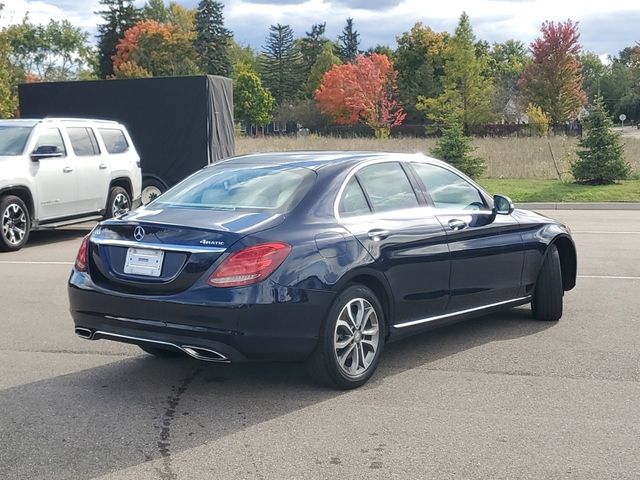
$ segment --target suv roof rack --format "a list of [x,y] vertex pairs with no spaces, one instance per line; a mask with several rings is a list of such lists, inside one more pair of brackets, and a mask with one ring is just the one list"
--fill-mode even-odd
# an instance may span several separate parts
[[53,121],[66,122],[90,122],[110,124],[119,124],[118,122],[111,120],[96,119],[84,118],[62,117],[51,117],[47,116],[40,121],[45,122]]

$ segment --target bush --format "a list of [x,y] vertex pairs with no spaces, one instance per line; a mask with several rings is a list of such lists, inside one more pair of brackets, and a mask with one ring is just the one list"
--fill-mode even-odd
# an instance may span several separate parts
[[461,122],[455,118],[450,118],[447,125],[443,128],[441,136],[431,154],[436,157],[447,162],[470,177],[476,179],[485,171],[486,167],[482,158],[476,157],[469,155],[476,149],[471,145],[472,137],[465,136]]
[[572,173],[576,181],[580,183],[597,184],[608,184],[628,178],[631,168],[624,158],[624,152],[619,135],[612,131],[613,124],[604,106],[602,97],[598,97],[589,111],[585,124],[585,134],[578,144],[581,149],[577,151],[578,159],[572,166]]
[[533,132],[539,136],[547,136],[549,133],[549,129],[550,119],[548,115],[544,113],[541,107],[532,103],[529,103],[527,109],[527,113],[529,124],[532,128],[532,132]]

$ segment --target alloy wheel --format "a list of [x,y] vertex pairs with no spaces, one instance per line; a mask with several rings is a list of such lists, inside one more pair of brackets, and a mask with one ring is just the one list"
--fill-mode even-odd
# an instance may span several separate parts
[[149,203],[154,200],[162,194],[162,191],[156,186],[151,185],[144,188],[141,195],[141,200],[144,206]]
[[2,232],[4,237],[10,245],[19,245],[23,240],[27,232],[27,215],[23,208],[19,204],[11,203],[6,208],[2,216]]
[[356,298],[349,301],[342,309],[337,320],[334,333],[334,350],[338,365],[344,374],[350,377],[360,377],[366,372],[374,361],[380,340],[378,316],[375,309],[370,302],[362,298]]
[[123,193],[118,193],[115,197],[112,204],[112,217],[116,217],[128,212],[130,209],[130,205],[128,197]]

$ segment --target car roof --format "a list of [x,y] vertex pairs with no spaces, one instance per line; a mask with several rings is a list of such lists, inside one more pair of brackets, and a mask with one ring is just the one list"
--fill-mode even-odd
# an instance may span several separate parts
[[48,117],[44,118],[22,119],[10,119],[0,120],[0,125],[4,125],[6,126],[13,125],[29,127],[32,127],[40,123],[81,123],[85,122],[100,123],[111,125],[120,125],[118,122],[110,120],[83,118],[61,117]]
[[222,162],[238,164],[258,164],[287,165],[301,167],[316,170],[330,166],[347,166],[369,160],[422,161],[426,160],[436,163],[441,162],[419,153],[411,154],[405,153],[362,151],[287,151],[285,152],[270,152],[249,154],[230,158]]

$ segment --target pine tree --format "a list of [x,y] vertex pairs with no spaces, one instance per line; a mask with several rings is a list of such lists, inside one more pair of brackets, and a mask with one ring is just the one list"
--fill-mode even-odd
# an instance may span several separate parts
[[140,12],[133,4],[133,0],[100,0],[100,5],[106,9],[96,12],[96,13],[102,16],[105,22],[98,26],[98,74],[101,79],[113,75],[113,67],[112,58],[116,53],[116,46],[126,30],[132,27],[140,18]]
[[338,40],[339,44],[338,49],[338,55],[344,63],[353,62],[359,53],[359,33],[354,29],[353,18],[347,18],[345,27],[341,35],[338,36]]
[[472,139],[464,134],[463,126],[459,119],[454,116],[450,116],[447,120],[441,136],[431,154],[437,158],[447,162],[470,177],[476,179],[485,171],[486,167],[482,158],[472,156],[471,153],[475,150],[471,143]]
[[477,57],[474,37],[468,15],[464,12],[460,19],[454,35],[450,40],[442,80],[443,92],[436,98],[419,97],[417,108],[426,112],[427,118],[438,123],[445,123],[452,113],[459,118],[464,128],[468,129],[469,125],[486,123],[496,118],[492,106],[493,88],[492,79],[484,75],[488,71],[486,56]]
[[295,44],[293,31],[290,26],[277,24],[270,27],[270,32],[260,58],[260,66],[263,83],[272,93],[277,105],[281,105],[284,101],[294,101],[300,92],[303,74],[303,67],[301,55]]
[[305,32],[305,37],[300,40],[300,50],[305,68],[306,73],[308,74],[323,49],[323,46],[328,42],[324,35],[326,27],[326,23],[314,24],[310,32]]
[[207,73],[216,75],[229,76],[232,71],[232,67],[229,50],[232,37],[232,33],[224,27],[224,21],[222,12],[223,8],[222,4],[213,0],[201,0],[197,8],[197,12],[195,18],[195,23],[196,37],[194,41],[194,46],[199,57],[201,68]]
[[613,123],[607,113],[602,97],[597,97],[589,112],[585,125],[586,133],[579,143],[581,149],[577,153],[579,159],[572,166],[572,174],[579,183],[600,184],[608,184],[627,178],[631,170],[630,165],[624,160],[624,148],[620,141],[620,136],[612,130]]

